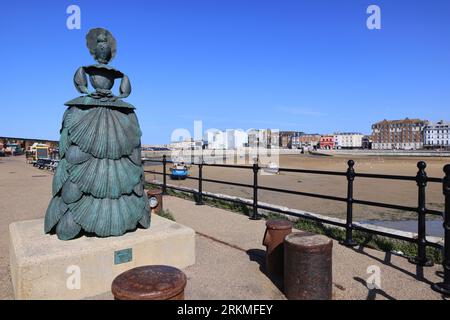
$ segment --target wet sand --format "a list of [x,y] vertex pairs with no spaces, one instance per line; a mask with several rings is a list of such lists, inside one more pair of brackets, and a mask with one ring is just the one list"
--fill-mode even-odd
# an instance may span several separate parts
[[[388,157],[368,156],[351,156],[355,163],[355,171],[362,173],[374,173],[378,174],[415,176],[417,172],[417,161],[424,160],[427,164],[426,171],[429,177],[442,178],[444,174],[442,170],[445,164],[449,163],[449,158]],[[334,176],[284,172],[277,175],[259,175],[259,185],[321,194],[346,197],[347,183],[345,176]],[[354,199],[365,200],[417,207],[417,186],[415,181],[405,181],[364,178],[356,178],[354,184]],[[259,197],[260,201],[340,218],[346,218],[346,203],[295,195],[259,190]],[[347,171],[347,163],[349,156],[335,156],[331,157],[304,155],[280,155],[280,167],[343,172]],[[359,205],[354,205],[354,221],[367,220],[388,220],[417,219],[416,213]],[[252,170],[222,168],[205,166],[203,170],[203,177],[205,178],[252,184],[253,178]],[[202,190],[248,198],[252,198],[252,189],[213,183],[204,183]],[[428,183],[426,198],[427,207],[431,209],[442,210],[444,200],[441,183]],[[197,188],[197,181],[192,180],[179,181],[167,179],[169,183],[181,186]],[[153,174],[146,174],[147,180],[157,179],[162,181],[162,176]],[[197,166],[192,166],[190,170],[190,176],[197,177],[198,173]],[[151,170],[162,172],[162,165],[147,167]]]

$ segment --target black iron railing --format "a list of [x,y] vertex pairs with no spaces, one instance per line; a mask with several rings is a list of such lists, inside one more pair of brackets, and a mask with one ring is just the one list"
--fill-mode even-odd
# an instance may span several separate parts
[[[148,159],[143,161],[162,163],[163,167],[163,172],[144,170],[148,173],[163,175],[162,191],[166,194],[167,188],[189,192],[196,194],[196,204],[203,205],[203,197],[217,198],[213,194],[203,192],[203,183],[208,182],[249,188],[253,189],[252,210],[250,219],[255,220],[262,219],[257,209],[262,209],[308,219],[345,228],[346,233],[345,240],[341,243],[350,247],[357,245],[353,238],[353,231],[357,230],[371,234],[397,239],[417,244],[418,248],[417,256],[409,259],[410,262],[421,266],[430,266],[434,264],[427,258],[426,251],[427,246],[443,250],[444,281],[433,286],[435,290],[446,295],[450,295],[450,164],[444,167],[445,178],[436,178],[428,177],[426,173],[426,163],[422,161],[417,163],[418,171],[416,176],[385,175],[379,174],[357,173],[354,168],[355,162],[349,159],[346,172],[325,171],[287,168],[279,168],[279,172],[287,172],[338,176],[347,177],[347,197],[342,197],[264,186],[258,185],[258,174],[261,168],[257,162],[251,166],[201,163],[191,165],[198,165],[198,177],[186,177],[189,179],[198,181],[198,191],[167,185],[167,164],[174,163],[163,156],[162,160]],[[346,202],[346,222],[342,223],[334,220],[312,216],[304,216],[292,211],[279,209],[258,203],[258,190],[290,194],[342,202]],[[417,185],[418,195],[418,203],[417,207],[408,206],[355,199],[353,195],[353,183],[356,178],[388,179],[392,180],[415,181]],[[418,228],[417,237],[409,237],[404,235],[377,230],[353,224],[353,204],[364,205],[383,208],[417,212],[418,216]],[[253,184],[249,184],[203,178],[203,166],[253,170]],[[444,216],[444,245],[428,241],[426,237],[426,215]],[[442,183],[445,200],[444,212],[426,208],[426,188],[429,183]],[[250,204],[236,199],[220,199],[248,205]]]

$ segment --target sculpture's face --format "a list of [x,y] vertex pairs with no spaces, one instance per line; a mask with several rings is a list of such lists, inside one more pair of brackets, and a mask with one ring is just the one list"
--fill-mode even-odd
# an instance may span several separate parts
[[96,60],[100,63],[105,64],[109,63],[109,62],[111,58],[111,49],[110,45],[106,42],[98,42],[97,47],[95,51],[95,56]]
[[97,38],[97,44],[95,50],[95,59],[100,63],[105,64],[109,63],[109,62],[111,58],[111,47],[109,43],[108,42],[106,35],[102,33],[100,33]]

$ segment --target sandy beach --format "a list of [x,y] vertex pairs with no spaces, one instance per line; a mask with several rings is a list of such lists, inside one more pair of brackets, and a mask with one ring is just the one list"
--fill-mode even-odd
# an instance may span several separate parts
[[[280,155],[280,167],[346,172],[347,168],[347,162],[351,157],[355,162],[355,172],[415,176],[417,172],[417,162],[422,160],[427,163],[426,171],[428,176],[442,178],[443,174],[442,168],[449,162],[449,158],[388,157],[366,156],[335,156],[331,157],[304,155]],[[259,175],[259,185],[344,197],[346,196],[347,184],[346,178],[342,176],[334,176],[284,172],[277,175]],[[366,200],[417,207],[417,187],[415,181],[404,181],[363,178],[356,178],[354,184],[354,199]],[[346,214],[346,204],[340,202],[259,190],[259,200],[265,202],[335,217],[344,218]],[[413,219],[417,217],[416,212],[408,212],[358,205],[354,205],[354,217],[355,221],[368,220],[390,220]],[[206,166],[203,170],[203,177],[205,178],[252,184],[253,179],[251,170],[210,167]],[[212,183],[204,183],[203,190],[212,192],[251,198],[253,189]],[[438,183],[428,183],[426,199],[427,207],[431,209],[443,210],[442,184]],[[197,187],[197,181],[193,180],[178,181],[167,179],[172,184],[195,188]],[[154,174],[146,174],[147,180],[161,180],[162,176]],[[162,172],[162,166],[158,165],[148,166],[148,170],[152,170]],[[194,177],[198,176],[197,166],[191,166],[190,175]]]

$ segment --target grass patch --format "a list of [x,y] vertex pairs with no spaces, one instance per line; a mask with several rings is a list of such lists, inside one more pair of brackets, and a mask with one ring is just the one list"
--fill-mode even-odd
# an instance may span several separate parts
[[245,204],[241,203],[236,203],[222,200],[218,199],[208,198],[203,197],[203,201],[205,205],[207,205],[218,208],[226,210],[231,211],[248,216],[250,215],[250,211],[249,207]]

